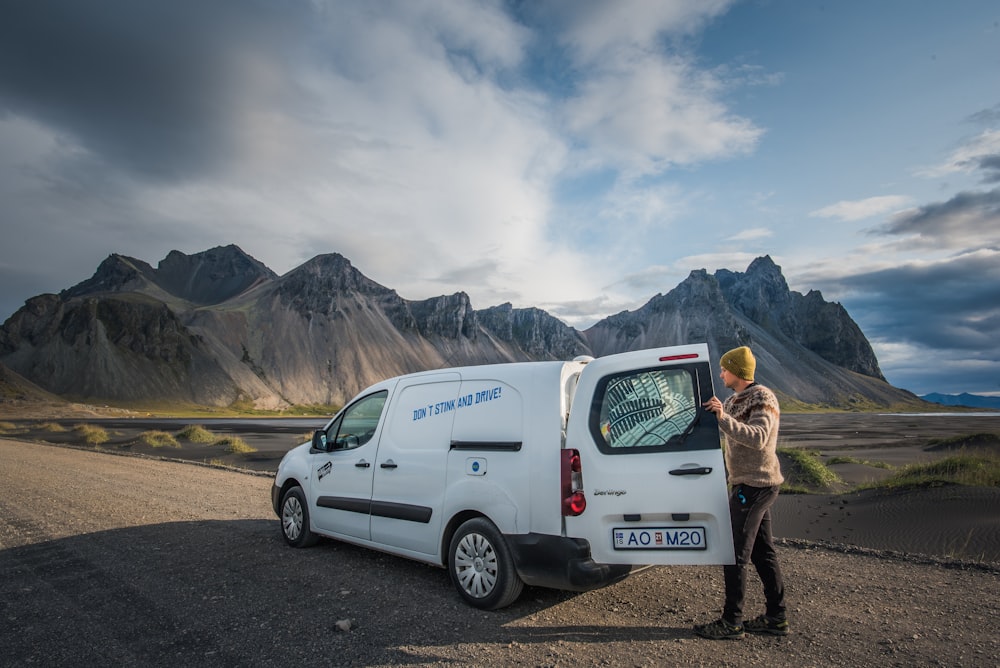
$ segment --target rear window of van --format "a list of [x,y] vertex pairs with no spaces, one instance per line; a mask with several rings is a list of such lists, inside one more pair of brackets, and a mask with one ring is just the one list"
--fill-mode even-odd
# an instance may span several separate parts
[[599,449],[610,454],[622,454],[634,452],[699,449],[719,446],[717,426],[713,419],[706,443],[705,434],[693,439],[704,412],[701,407],[700,386],[696,368],[687,366],[632,371],[607,377],[598,383],[591,410],[590,427]]

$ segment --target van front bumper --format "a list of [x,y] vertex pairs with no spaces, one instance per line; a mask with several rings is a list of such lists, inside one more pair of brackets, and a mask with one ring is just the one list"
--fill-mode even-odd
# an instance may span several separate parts
[[541,534],[530,533],[505,536],[511,550],[516,570],[525,584],[571,591],[587,591],[607,586],[624,578],[633,570],[631,565],[597,563],[592,559],[589,542],[583,539]]

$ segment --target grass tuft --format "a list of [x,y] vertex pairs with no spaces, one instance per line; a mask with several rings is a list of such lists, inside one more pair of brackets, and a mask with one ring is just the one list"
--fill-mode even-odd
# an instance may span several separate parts
[[139,440],[143,443],[155,448],[164,447],[180,448],[180,444],[174,436],[168,432],[156,430],[144,431],[139,436]]
[[53,433],[59,433],[68,431],[67,428],[56,422],[42,422],[37,425],[36,429]]
[[226,436],[215,441],[211,444],[213,447],[220,446],[224,448],[226,452],[234,454],[257,452],[257,449],[252,447],[241,438],[234,436]]
[[956,450],[974,448],[988,448],[997,449],[1000,445],[1000,435],[989,433],[975,433],[977,434],[958,435],[941,439],[932,439],[928,441],[926,449],[929,451]]
[[178,438],[182,438],[193,443],[214,443],[217,439],[216,435],[211,432],[200,425],[188,425],[176,434]]
[[[794,471],[794,477],[799,486],[810,488],[825,488],[842,482],[842,480],[821,461],[817,453],[800,448],[778,448],[778,454],[784,456],[791,464]],[[783,487],[783,491],[791,491],[792,485]]]
[[74,431],[80,433],[85,443],[92,445],[99,445],[108,441],[110,437],[104,428],[83,423],[85,424],[79,424],[74,427]]
[[11,422],[4,421],[0,421],[0,433],[8,432],[16,430],[17,428],[15,424]]
[[857,464],[875,468],[886,469],[886,470],[894,468],[891,465],[884,462],[877,461],[863,460],[848,456],[836,456],[830,458],[826,461],[826,465],[829,466],[837,464]]
[[989,487],[1000,487],[1000,454],[977,450],[973,451],[960,451],[955,454],[930,463],[916,463],[905,466],[891,476],[866,488],[901,489],[950,485],[959,485]]

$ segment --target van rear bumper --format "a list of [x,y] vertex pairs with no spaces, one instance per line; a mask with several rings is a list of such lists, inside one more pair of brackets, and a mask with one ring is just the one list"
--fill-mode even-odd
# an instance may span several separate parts
[[525,584],[571,591],[587,591],[609,585],[626,577],[634,567],[628,565],[596,563],[592,560],[589,542],[585,540],[545,534],[528,533],[505,536],[511,550],[516,570]]

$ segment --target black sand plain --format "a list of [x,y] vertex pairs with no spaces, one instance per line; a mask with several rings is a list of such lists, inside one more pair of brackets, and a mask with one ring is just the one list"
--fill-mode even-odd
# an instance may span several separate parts
[[[817,493],[781,495],[774,510],[774,532],[781,539],[816,541],[860,548],[1000,565],[1000,488],[945,486],[893,491],[874,489],[852,492],[860,485],[885,478],[906,464],[931,462],[956,453],[955,448],[941,443],[963,436],[988,435],[976,447],[1000,451],[1000,412],[955,414],[816,413],[783,415],[778,447],[814,450],[828,465],[843,481]],[[20,440],[48,442],[73,447],[99,448],[107,453],[192,461],[213,466],[233,467],[264,476],[273,473],[285,452],[306,440],[312,431],[323,426],[327,418],[188,420],[148,417],[20,419],[8,412],[3,437]],[[140,440],[141,433],[154,430],[176,433],[189,424],[203,425],[218,437],[238,436],[256,451],[230,454],[223,446],[179,441],[179,447],[151,447]],[[104,427],[109,439],[97,447],[85,444],[75,426],[81,423]],[[788,482],[795,483],[794,467],[782,462]],[[52,424],[59,423],[65,431],[53,431]]]

